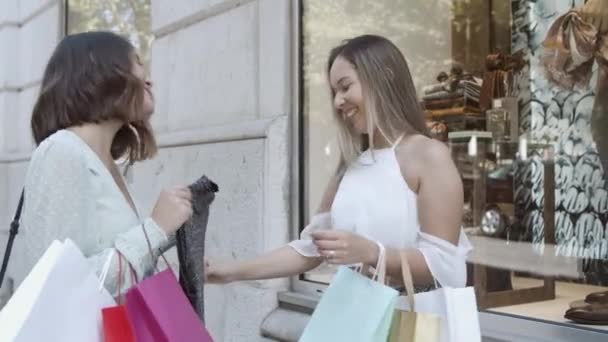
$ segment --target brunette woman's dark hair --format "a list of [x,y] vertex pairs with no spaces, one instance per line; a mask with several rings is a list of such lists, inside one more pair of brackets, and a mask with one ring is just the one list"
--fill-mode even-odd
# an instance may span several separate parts
[[116,119],[125,123],[116,135],[112,144],[111,152],[114,160],[126,156],[131,162],[151,158],[157,151],[155,139],[143,108],[145,87],[145,81],[132,73],[134,63],[139,62],[134,48],[128,40],[112,32],[86,32],[66,36],[58,45],[52,55],[45,69],[39,96],[34,107],[31,120],[31,128],[36,145],[59,130],[88,123],[99,123],[107,120]]

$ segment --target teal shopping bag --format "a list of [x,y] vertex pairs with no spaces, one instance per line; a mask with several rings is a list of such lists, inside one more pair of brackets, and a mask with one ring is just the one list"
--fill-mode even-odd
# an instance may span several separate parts
[[359,273],[354,271],[347,267],[341,266],[317,306],[299,341],[304,342],[386,342],[389,332],[396,299],[398,295],[397,291],[379,282],[366,277]]

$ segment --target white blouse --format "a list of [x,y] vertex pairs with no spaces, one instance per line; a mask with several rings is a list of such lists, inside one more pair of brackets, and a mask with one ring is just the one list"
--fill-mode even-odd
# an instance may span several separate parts
[[[319,256],[316,248],[308,235],[314,230],[327,228],[327,225],[336,229],[351,231],[391,248],[418,248],[423,255],[431,272],[439,284],[448,287],[464,287],[466,283],[466,257],[472,247],[462,229],[457,246],[435,236],[421,232],[418,216],[417,194],[413,192],[403,178],[393,147],[384,149],[368,150],[361,154],[357,161],[348,167],[340,183],[329,214],[315,216],[308,227],[303,230],[301,240],[292,241],[289,245],[301,254],[307,256]],[[329,219],[329,223],[322,222]]]
[[[140,220],[129,204],[108,170],[92,149],[76,134],[67,130],[60,130],[41,143],[33,153],[26,176],[25,185],[25,196],[20,231],[16,238],[12,268],[16,285],[22,281],[54,239],[62,240],[66,238],[73,240],[90,262],[92,267],[99,275],[111,252],[115,249],[119,251],[133,267],[139,279],[153,273],[156,260],[162,252],[169,248],[174,241],[172,237],[166,235],[151,218]],[[113,256],[105,282],[105,286],[111,294],[116,295],[119,273],[118,258]],[[127,276],[127,263],[123,262],[123,292],[131,286],[131,276]],[[143,230],[147,232],[153,251],[151,256]]]

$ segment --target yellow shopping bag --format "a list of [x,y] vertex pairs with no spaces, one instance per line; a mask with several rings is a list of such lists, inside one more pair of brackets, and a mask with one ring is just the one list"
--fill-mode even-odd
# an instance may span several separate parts
[[440,320],[439,316],[431,314],[423,314],[412,312],[408,312],[396,310],[394,314],[390,332],[389,342],[435,342],[439,341],[440,324]]
[[441,320],[439,315],[427,313],[415,313],[414,289],[412,276],[407,259],[406,252],[401,252],[402,273],[403,277],[410,309],[412,311],[395,310],[393,317],[389,338],[389,342],[440,342]]

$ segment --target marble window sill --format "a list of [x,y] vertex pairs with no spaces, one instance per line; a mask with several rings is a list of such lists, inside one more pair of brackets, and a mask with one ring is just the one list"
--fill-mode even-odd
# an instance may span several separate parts
[[[531,341],[542,342],[550,341],[554,342],[569,341],[584,341],[589,342],[594,341],[606,341],[608,334],[604,331],[587,326],[578,326],[570,324],[556,323],[504,313],[481,311],[479,317],[483,342]],[[312,312],[319,299],[295,292],[283,292],[278,294],[279,306],[269,314],[263,322],[261,328],[262,335],[270,340],[286,342],[297,341],[309,320]]]
[[282,292],[278,294],[279,306],[269,314],[263,322],[261,328],[262,335],[267,338],[278,341],[289,342],[298,340],[306,325],[314,308],[319,299],[294,292]]

